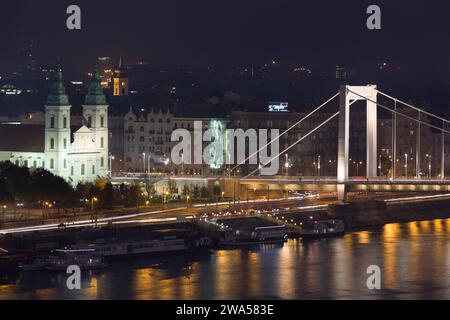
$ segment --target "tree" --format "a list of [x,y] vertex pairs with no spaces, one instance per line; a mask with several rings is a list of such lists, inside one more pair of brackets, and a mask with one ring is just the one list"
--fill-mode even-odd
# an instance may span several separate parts
[[196,199],[200,198],[201,194],[201,193],[200,189],[198,185],[195,185],[195,186],[192,193],[193,193],[193,198]]
[[13,202],[14,199],[12,194],[10,186],[4,177],[0,177],[0,205]]
[[169,180],[168,183],[168,188],[169,192],[173,195],[173,194],[177,194],[178,193],[178,189],[175,181]]
[[0,180],[3,180],[2,184],[3,192],[12,202],[28,202],[32,201],[33,195],[34,190],[30,189],[30,173],[27,167],[20,167],[15,165],[8,161],[4,162],[0,162]]
[[141,190],[139,186],[137,185],[132,185],[131,187],[127,188],[125,199],[125,204],[127,207],[131,207],[135,206],[138,207],[139,203],[139,197],[141,193]]
[[188,185],[186,184],[185,184],[182,191],[182,195],[185,197],[189,195],[190,195],[190,189]]
[[30,186],[32,197],[34,201],[47,201],[52,203],[56,203],[56,207],[59,209],[67,206],[72,204],[74,191],[72,187],[62,178],[53,174],[45,169],[37,169],[32,171],[30,178]]
[[217,181],[214,185],[213,189],[213,193],[215,197],[216,201],[217,203],[220,195],[221,195],[222,191],[219,181],[218,183]]
[[114,189],[112,184],[108,182],[105,186],[101,193],[100,199],[100,203],[103,208],[112,208],[115,204],[116,203],[115,198],[115,194]]
[[201,197],[203,199],[207,199],[209,198],[209,194],[208,189],[204,186],[203,186],[200,191]]

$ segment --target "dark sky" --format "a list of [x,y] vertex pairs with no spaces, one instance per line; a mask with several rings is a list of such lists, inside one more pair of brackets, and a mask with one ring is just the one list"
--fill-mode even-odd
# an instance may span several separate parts
[[[115,58],[122,54],[130,61],[141,58],[155,65],[185,65],[259,63],[276,58],[281,62],[323,66],[339,64],[362,65],[383,60],[391,61],[403,65],[416,65],[424,69],[428,68],[450,70],[450,0],[379,0],[375,1],[357,0],[123,0],[0,0],[0,71],[24,65],[21,50],[30,39],[35,40],[35,54],[40,64],[53,63],[59,58],[66,68],[82,71],[93,64],[97,56],[111,56]],[[366,7],[371,4],[379,4],[382,9],[382,31],[369,31],[366,27]],[[70,31],[66,29],[66,7],[71,4],[78,4],[82,10],[82,31]]]

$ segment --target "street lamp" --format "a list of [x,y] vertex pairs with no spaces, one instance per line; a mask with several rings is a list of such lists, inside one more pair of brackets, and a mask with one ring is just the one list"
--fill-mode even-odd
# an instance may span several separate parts
[[145,175],[146,171],[146,154],[144,151],[142,155],[143,157],[143,172]]
[[285,164],[285,168],[286,172],[285,170],[286,176],[290,175],[288,174],[289,168],[289,158],[288,154],[285,154],[286,159]]
[[148,157],[148,163],[147,168],[149,175],[151,172],[151,156],[149,152]]
[[321,157],[319,154],[318,159],[318,166],[317,164],[318,172],[318,177],[320,177],[321,173]]
[[181,174],[183,177],[184,173],[184,153],[181,153],[182,163],[182,169]]
[[167,199],[169,195],[169,191],[163,191],[163,209],[167,201]]
[[109,168],[110,178],[112,178],[112,161],[116,159],[115,158],[110,152],[109,157]]
[[98,198],[97,197],[93,197],[91,200],[91,211],[95,210],[94,209],[94,203],[98,202]]
[[379,177],[383,176],[382,175],[382,157],[380,153],[379,158],[379,163],[378,167],[379,171]]
[[404,156],[405,156],[405,178],[408,179],[408,155],[406,152]]
[[164,165],[165,169],[164,168],[166,174],[167,170],[167,167],[169,163],[170,160],[168,158],[164,161]]
[[189,207],[189,202],[191,197],[189,196],[191,195],[187,195],[186,198],[186,205],[188,209]]
[[426,156],[428,159],[429,164],[428,165],[428,179],[431,179],[431,171],[432,167],[431,160],[432,157],[431,154],[426,154]]

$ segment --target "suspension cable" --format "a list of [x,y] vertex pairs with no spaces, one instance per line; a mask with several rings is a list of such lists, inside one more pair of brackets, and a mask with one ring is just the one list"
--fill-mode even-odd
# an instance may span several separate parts
[[333,100],[338,96],[341,94],[338,92],[329,99],[309,113],[301,119],[278,136],[265,145],[242,161],[232,168],[231,171],[235,170],[237,168],[259,153],[263,150],[268,147],[273,143],[278,140],[287,133],[299,125],[314,114],[315,113]]
[[382,92],[378,90],[376,90],[378,93],[386,97],[411,108],[417,111],[435,118],[444,121],[442,122],[450,123],[450,120],[448,120],[439,116],[433,114],[429,112],[423,110],[414,106],[389,95]]
[[309,133],[302,137],[283,151],[272,158],[267,162],[259,168],[256,169],[246,176],[245,178],[247,178],[251,176],[258,171],[263,167],[264,167],[287,152],[305,139],[318,130],[323,126],[339,115],[339,112],[337,112],[312,130]]
[[[439,131],[442,131],[446,133],[450,134],[450,131],[443,129],[445,128],[440,128],[434,125],[433,125],[421,120],[418,120],[412,117],[397,111],[395,111],[390,108],[383,105],[378,102],[359,94],[350,90],[348,91],[366,100],[376,104],[378,106],[384,109],[411,120],[422,124],[435,129]],[[442,118],[441,119],[441,120],[445,121],[449,121]],[[403,103],[400,101],[396,101],[401,103]],[[426,112],[420,111],[424,113]]]

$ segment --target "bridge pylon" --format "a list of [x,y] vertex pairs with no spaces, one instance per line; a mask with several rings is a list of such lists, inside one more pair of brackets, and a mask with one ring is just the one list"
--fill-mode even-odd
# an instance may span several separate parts
[[366,179],[377,178],[377,85],[357,86],[342,85],[340,89],[340,103],[338,145],[338,157],[337,174],[338,186],[337,184],[338,200],[344,203],[347,199],[347,184],[349,180],[349,149],[350,127],[350,107],[355,101],[366,100],[367,118],[367,148],[366,171]]

